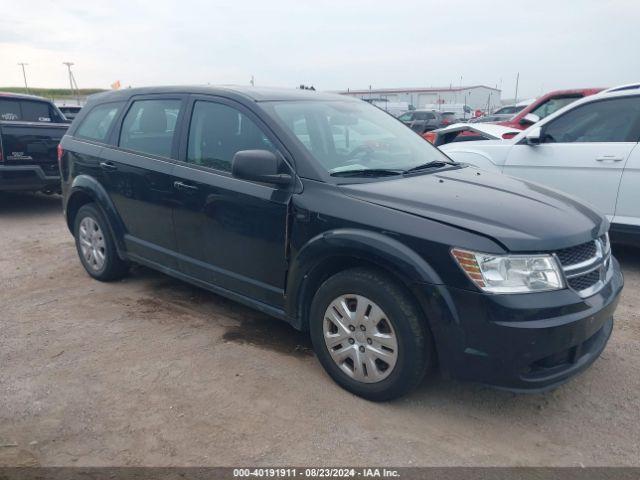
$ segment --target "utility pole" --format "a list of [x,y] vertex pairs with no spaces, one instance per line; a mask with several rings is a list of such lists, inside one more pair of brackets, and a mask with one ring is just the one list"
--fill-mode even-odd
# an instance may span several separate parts
[[250,84],[251,86],[255,86],[255,80],[253,75],[252,75],[250,80]]
[[63,62],[63,64],[67,66],[71,91],[72,96],[73,95],[75,89],[75,93],[78,106],[80,106],[79,90],[74,76],[72,71],[71,68],[74,64],[73,62]]
[[25,66],[29,65],[27,64],[29,63],[20,62],[17,64],[21,66],[24,80],[25,88],[26,93],[29,94],[29,91],[27,83],[26,73]]
[[516,80],[515,93],[514,104],[517,104],[518,102],[518,95],[519,77],[519,71],[517,74]]

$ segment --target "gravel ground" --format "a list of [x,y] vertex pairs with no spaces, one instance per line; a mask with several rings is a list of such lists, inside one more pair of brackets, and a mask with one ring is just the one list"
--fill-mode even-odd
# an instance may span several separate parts
[[123,465],[336,465],[446,466],[451,465],[640,465],[640,250],[615,249],[627,277],[611,341],[600,359],[586,372],[553,392],[536,395],[517,395],[431,376],[414,394],[386,404],[369,403],[340,389],[326,376],[310,349],[310,341],[287,325],[215,295],[138,266],[126,280],[106,285],[93,280],[83,271],[61,214],[59,197],[4,194],[0,198],[0,465],[92,466]]

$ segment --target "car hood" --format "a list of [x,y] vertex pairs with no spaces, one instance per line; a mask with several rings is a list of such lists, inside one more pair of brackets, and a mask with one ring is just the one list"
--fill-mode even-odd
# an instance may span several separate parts
[[608,227],[607,219],[584,204],[568,196],[537,184],[513,178],[505,175],[482,171],[470,166],[459,168],[383,181],[340,186],[345,194],[358,199],[450,225],[480,234],[501,243],[508,251],[548,251],[576,245],[588,241],[605,232]]

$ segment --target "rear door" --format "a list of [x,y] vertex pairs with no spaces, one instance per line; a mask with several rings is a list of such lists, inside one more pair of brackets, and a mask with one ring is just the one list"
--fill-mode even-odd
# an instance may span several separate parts
[[542,144],[533,146],[521,142],[511,148],[504,169],[504,173],[541,183],[573,195],[590,203],[610,218],[614,215],[619,185],[626,162],[637,141],[640,106],[640,97],[622,97],[610,99],[604,99],[584,104],[567,112],[542,126]]
[[176,133],[181,121],[187,97],[183,95],[148,95],[133,97],[129,102],[122,117],[119,130],[114,131],[111,147],[105,147],[101,154],[102,182],[113,202],[126,228],[125,243],[129,255],[177,270],[176,245],[172,216],[175,194],[172,182],[173,159],[177,158],[178,146],[178,137]]
[[185,274],[235,293],[253,298],[272,306],[282,307],[286,269],[286,248],[287,210],[291,194],[290,190],[234,178],[230,173],[233,156],[238,150],[267,149],[275,152],[281,151],[276,140],[257,116],[240,104],[226,99],[194,96],[185,126],[184,143],[181,149],[180,161],[173,172],[178,198],[174,212],[174,221],[178,248],[181,255],[180,267]]

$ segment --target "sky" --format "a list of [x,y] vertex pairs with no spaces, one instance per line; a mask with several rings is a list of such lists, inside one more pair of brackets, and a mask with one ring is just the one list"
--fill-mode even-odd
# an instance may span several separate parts
[[452,86],[483,84],[503,89],[502,98],[514,98],[517,73],[520,77],[518,98],[533,97],[554,89],[578,87],[602,87],[640,81],[640,0],[569,0],[501,1],[483,0],[449,1],[273,0],[253,1],[85,0],[0,0],[0,86],[23,86],[23,77],[18,62],[25,62],[29,86],[63,88],[69,85],[65,61],[74,62],[74,72],[79,88],[107,88],[118,79],[125,86],[188,84],[248,84],[253,76],[256,85],[294,87],[301,84],[312,85],[321,90],[404,87]]

